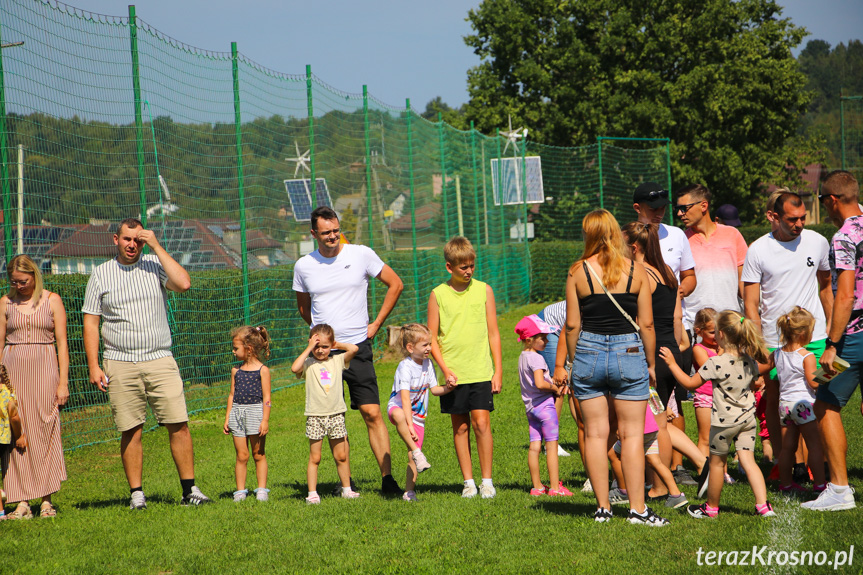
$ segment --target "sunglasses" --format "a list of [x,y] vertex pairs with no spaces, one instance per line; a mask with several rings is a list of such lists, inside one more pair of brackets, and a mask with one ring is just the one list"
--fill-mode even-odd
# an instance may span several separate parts
[[693,206],[701,203],[701,201],[698,201],[687,204],[676,205],[674,209],[675,214],[683,212],[684,213],[688,212],[691,208]]
[[653,191],[649,192],[646,198],[647,201],[651,201],[656,200],[662,198],[667,199],[670,193],[666,190],[660,190],[658,191]]
[[832,194],[830,194],[822,193],[818,195],[819,202],[823,202],[827,197],[836,197]]
[[25,285],[29,284],[30,280],[29,279],[27,280],[10,280],[9,282],[12,286],[17,287],[25,286]]

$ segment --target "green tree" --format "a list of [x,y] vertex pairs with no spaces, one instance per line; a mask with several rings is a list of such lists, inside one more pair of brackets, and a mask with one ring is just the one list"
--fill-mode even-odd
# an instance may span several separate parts
[[558,146],[590,145],[598,135],[625,137],[669,137],[672,141],[673,180],[677,183],[704,182],[716,191],[719,201],[733,201],[747,210],[761,183],[778,170],[788,155],[781,152],[796,130],[811,98],[791,49],[799,45],[806,32],[781,16],[781,6],[770,0],[485,0],[468,18],[475,32],[464,39],[482,61],[468,72],[469,101],[467,114],[483,132],[505,125],[510,113],[514,124],[529,126],[531,139]]

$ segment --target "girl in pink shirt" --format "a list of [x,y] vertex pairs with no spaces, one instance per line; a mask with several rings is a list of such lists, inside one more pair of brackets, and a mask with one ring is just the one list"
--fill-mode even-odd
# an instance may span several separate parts
[[[698,311],[694,320],[694,331],[701,341],[693,346],[693,363],[696,371],[712,357],[718,355],[721,351],[716,339],[715,317],[717,311],[708,307]],[[693,402],[698,428],[698,448],[705,456],[709,456],[709,438],[713,388],[712,382],[708,380],[694,391],[695,396]]]

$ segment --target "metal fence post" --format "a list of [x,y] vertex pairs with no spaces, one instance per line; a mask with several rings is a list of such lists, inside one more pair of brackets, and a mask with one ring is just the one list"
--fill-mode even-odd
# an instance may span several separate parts
[[134,5],[128,5],[129,19],[130,48],[131,52],[135,115],[136,137],[136,143],[140,199],[141,221],[146,228],[147,223],[145,175],[144,164],[143,130],[142,113],[142,102],[140,86],[139,61],[139,56],[137,36],[137,28],[136,9]]
[[415,316],[417,323],[421,322],[421,307],[418,268],[417,237],[416,238],[415,193],[413,167],[413,149],[411,119],[412,110],[409,97],[406,102],[407,139],[408,149],[408,164],[410,199],[411,222],[412,240],[413,264],[413,277],[415,300]]
[[247,253],[246,222],[242,144],[242,132],[240,102],[238,59],[237,43],[232,41],[231,46],[235,122],[237,165],[238,187],[240,211],[241,250],[244,320],[247,325],[251,324],[250,311],[249,277]]

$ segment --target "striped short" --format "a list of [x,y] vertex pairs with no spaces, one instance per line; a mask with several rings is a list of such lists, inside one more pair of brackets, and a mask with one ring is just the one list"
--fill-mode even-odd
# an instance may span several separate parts
[[260,428],[263,418],[263,403],[257,403],[255,404],[233,404],[231,412],[229,416],[229,429],[234,437],[244,437],[260,434]]

